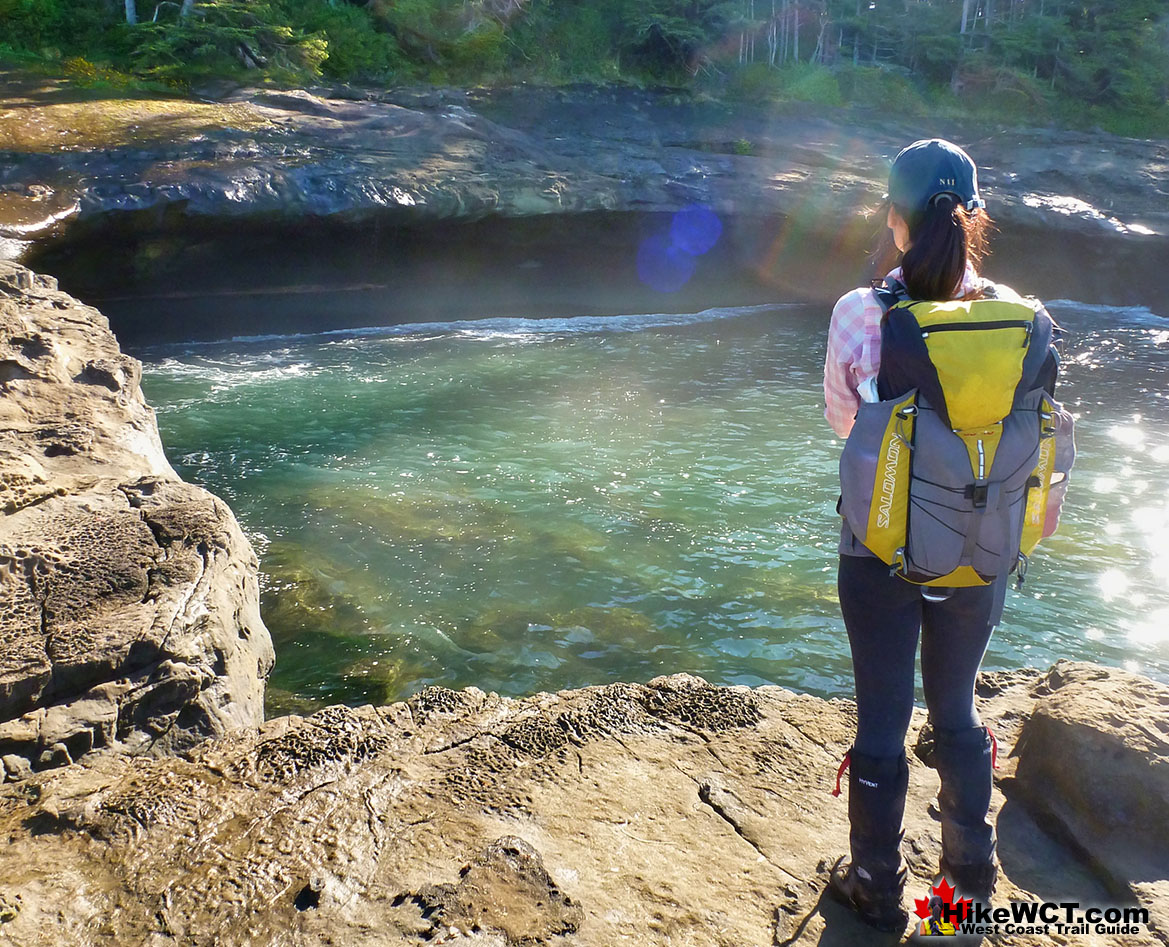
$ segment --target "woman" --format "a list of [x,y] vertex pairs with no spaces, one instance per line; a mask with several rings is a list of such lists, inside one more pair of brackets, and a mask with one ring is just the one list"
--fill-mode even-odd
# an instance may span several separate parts
[[[913,708],[916,651],[920,632],[924,693],[935,736],[934,764],[941,779],[942,873],[966,895],[988,900],[996,880],[994,829],[987,819],[992,783],[992,737],[981,723],[974,702],[975,678],[1005,596],[1006,573],[990,576],[989,584],[955,588],[915,584],[865,547],[846,518],[841,538],[838,591],[853,658],[858,718],[856,737],[849,758],[850,863],[838,865],[830,879],[831,892],[874,928],[901,933],[909,921],[901,903],[906,874],[899,850],[908,774],[904,743]],[[915,142],[899,153],[891,169],[885,222],[902,262],[885,280],[907,300],[968,300],[984,298],[1024,303],[1012,290],[980,280],[977,271],[990,223],[978,191],[976,166],[964,151],[948,141],[934,139]],[[888,343],[890,365],[882,366],[882,327],[891,297],[863,287],[844,295],[833,309],[824,379],[827,418],[838,435],[848,438],[862,402],[890,402],[922,384]],[[1039,358],[1024,365],[1020,388],[1042,388],[1052,394],[1058,362],[1045,337]],[[1032,304],[1034,318],[1052,332],[1049,318],[1038,304]]]

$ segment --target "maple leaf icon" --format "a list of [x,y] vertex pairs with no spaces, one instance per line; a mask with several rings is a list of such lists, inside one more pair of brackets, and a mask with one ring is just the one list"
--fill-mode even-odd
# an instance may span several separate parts
[[[959,923],[971,914],[973,902],[968,897],[955,900],[956,890],[943,876],[941,883],[930,889],[930,894],[925,898],[915,900],[915,915],[923,919],[931,917],[930,902],[932,896],[939,896],[943,903],[943,917]],[[944,907],[948,905],[949,911]]]

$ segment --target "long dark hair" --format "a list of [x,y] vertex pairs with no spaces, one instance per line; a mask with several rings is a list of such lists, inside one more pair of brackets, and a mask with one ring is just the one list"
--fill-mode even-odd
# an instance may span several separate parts
[[981,208],[969,212],[946,194],[937,196],[921,213],[906,213],[900,208],[895,208],[908,223],[911,246],[901,259],[902,279],[910,295],[915,299],[938,300],[951,299],[959,289],[968,263],[977,269],[987,252],[987,238],[993,222]]

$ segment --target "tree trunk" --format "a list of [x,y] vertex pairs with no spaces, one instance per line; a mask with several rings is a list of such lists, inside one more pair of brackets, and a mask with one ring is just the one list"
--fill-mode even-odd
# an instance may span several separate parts
[[237,52],[240,59],[245,68],[250,69],[254,69],[261,68],[267,64],[267,60],[243,41],[238,44]]
[[822,25],[817,38],[817,43],[810,61],[823,64],[826,60],[825,51],[825,41],[828,28],[831,24],[826,20]]
[[799,63],[799,1],[795,0],[792,11],[793,25],[793,58],[795,62]]
[[779,39],[780,61],[781,65],[786,64],[788,55],[788,30],[787,9],[789,0],[782,0],[779,25]]
[[776,0],[771,0],[771,16],[768,25],[767,35],[768,51],[768,64],[771,68],[776,66],[778,47],[777,17]]
[[971,0],[963,0],[961,26],[960,33],[963,34],[967,33],[970,9],[971,4]]
[[126,22],[129,24],[134,25],[138,23],[138,18],[136,6],[136,0],[125,0],[125,12]]
[[182,0],[179,16],[180,20],[185,19],[191,12],[195,4],[195,0]]

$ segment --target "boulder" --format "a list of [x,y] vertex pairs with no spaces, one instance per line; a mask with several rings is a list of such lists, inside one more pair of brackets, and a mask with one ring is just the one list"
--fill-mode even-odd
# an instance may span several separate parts
[[271,641],[258,612],[257,560],[229,508],[206,491],[181,481],[167,462],[153,416],[140,391],[140,363],[122,354],[103,316],[57,290],[53,280],[0,261],[0,626],[5,644],[0,654],[0,750],[7,779],[74,761],[97,749],[115,748],[133,753],[166,753],[263,720],[263,685],[273,663]]
[[1062,838],[1123,898],[1133,889],[1142,901],[1169,900],[1169,686],[1137,675],[1089,664],[1060,662],[1036,685],[1037,701],[1021,731],[1015,751],[1018,761],[1007,792],[1023,800],[1049,830]]

